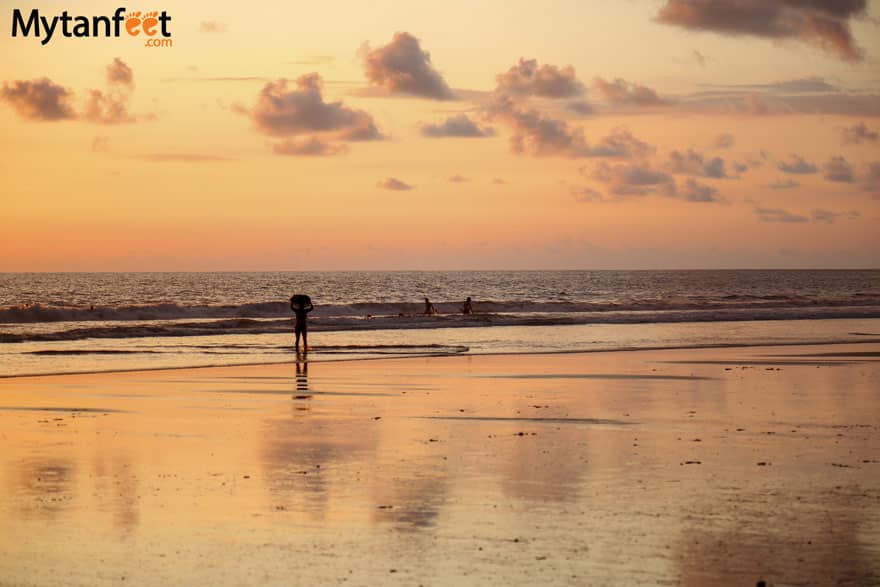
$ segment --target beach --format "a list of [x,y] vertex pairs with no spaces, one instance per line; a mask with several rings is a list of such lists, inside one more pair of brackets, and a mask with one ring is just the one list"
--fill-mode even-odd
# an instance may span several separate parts
[[0,585],[432,585],[756,585],[868,585],[880,582],[880,343],[799,345],[544,354],[470,355],[183,369],[8,378],[0,380]]

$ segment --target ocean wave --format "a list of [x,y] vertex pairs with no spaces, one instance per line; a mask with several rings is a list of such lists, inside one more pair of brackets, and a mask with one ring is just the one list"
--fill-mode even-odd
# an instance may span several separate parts
[[[608,312],[641,312],[739,310],[839,308],[880,306],[880,293],[858,293],[834,297],[816,297],[780,294],[764,295],[732,294],[716,297],[699,296],[640,299],[623,299],[615,301],[541,301],[519,300],[476,300],[474,306],[478,316],[537,314],[588,314]],[[136,305],[99,306],[67,305],[60,302],[43,304],[39,303],[0,307],[0,324],[24,324],[70,322],[118,322],[199,319],[291,319],[291,313],[287,302],[265,301],[234,305],[190,305],[165,302]],[[424,307],[421,303],[392,302],[388,303],[362,303],[317,305],[312,317],[333,319],[338,318],[361,319],[418,316]],[[461,312],[461,301],[449,302],[435,302],[434,305],[442,315],[455,315]]]
[[[314,331],[339,331],[465,328],[507,326],[544,326],[598,324],[632,324],[736,321],[880,318],[880,305],[818,306],[728,308],[622,311],[501,313],[451,314],[432,316],[408,314],[377,316],[345,316],[319,315],[309,320],[309,328]],[[149,321],[132,324],[109,321],[90,325],[81,323],[61,324],[51,331],[35,330],[0,331],[0,343],[102,339],[203,336],[249,334],[292,333],[292,318],[277,319],[231,318],[192,321],[180,320]]]

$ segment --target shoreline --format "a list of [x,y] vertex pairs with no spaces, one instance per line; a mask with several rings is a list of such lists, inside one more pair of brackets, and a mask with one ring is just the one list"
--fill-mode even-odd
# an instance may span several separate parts
[[[591,349],[580,349],[545,351],[503,352],[472,352],[468,351],[453,353],[430,353],[409,355],[403,354],[392,356],[328,359],[312,360],[313,364],[332,364],[376,361],[467,356],[475,357],[484,356],[534,356],[613,353],[633,353],[653,351],[699,350],[776,347],[829,346],[856,344],[880,344],[880,337],[861,340],[803,341],[743,343],[726,343],[699,345],[630,347]],[[0,380],[42,377],[59,377],[69,375],[81,375],[150,372],[163,371],[284,365],[309,362],[301,357],[291,360],[220,364],[121,369],[19,374],[0,374]],[[850,333],[861,336],[879,336],[871,333]]]

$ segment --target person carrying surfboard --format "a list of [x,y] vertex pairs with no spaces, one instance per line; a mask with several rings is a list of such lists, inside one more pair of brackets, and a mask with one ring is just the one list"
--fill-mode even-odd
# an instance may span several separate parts
[[290,306],[295,315],[295,351],[299,355],[299,348],[300,338],[302,335],[303,343],[304,353],[308,353],[307,332],[307,314],[312,311],[314,307],[309,296],[301,294],[297,294],[290,297]]

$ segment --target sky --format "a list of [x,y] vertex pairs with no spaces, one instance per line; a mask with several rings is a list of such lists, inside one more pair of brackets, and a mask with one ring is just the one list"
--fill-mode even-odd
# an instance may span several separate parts
[[[157,3],[134,6],[103,1],[25,3],[2,0],[0,42],[0,198],[0,271],[121,271],[776,268],[880,268],[880,0],[730,0],[522,1],[366,2]],[[36,34],[11,36],[16,8],[26,21],[34,9],[49,22],[67,6],[71,16],[109,16],[124,7],[121,36],[64,37],[60,25],[45,45]],[[144,21],[165,11],[169,37]]]

